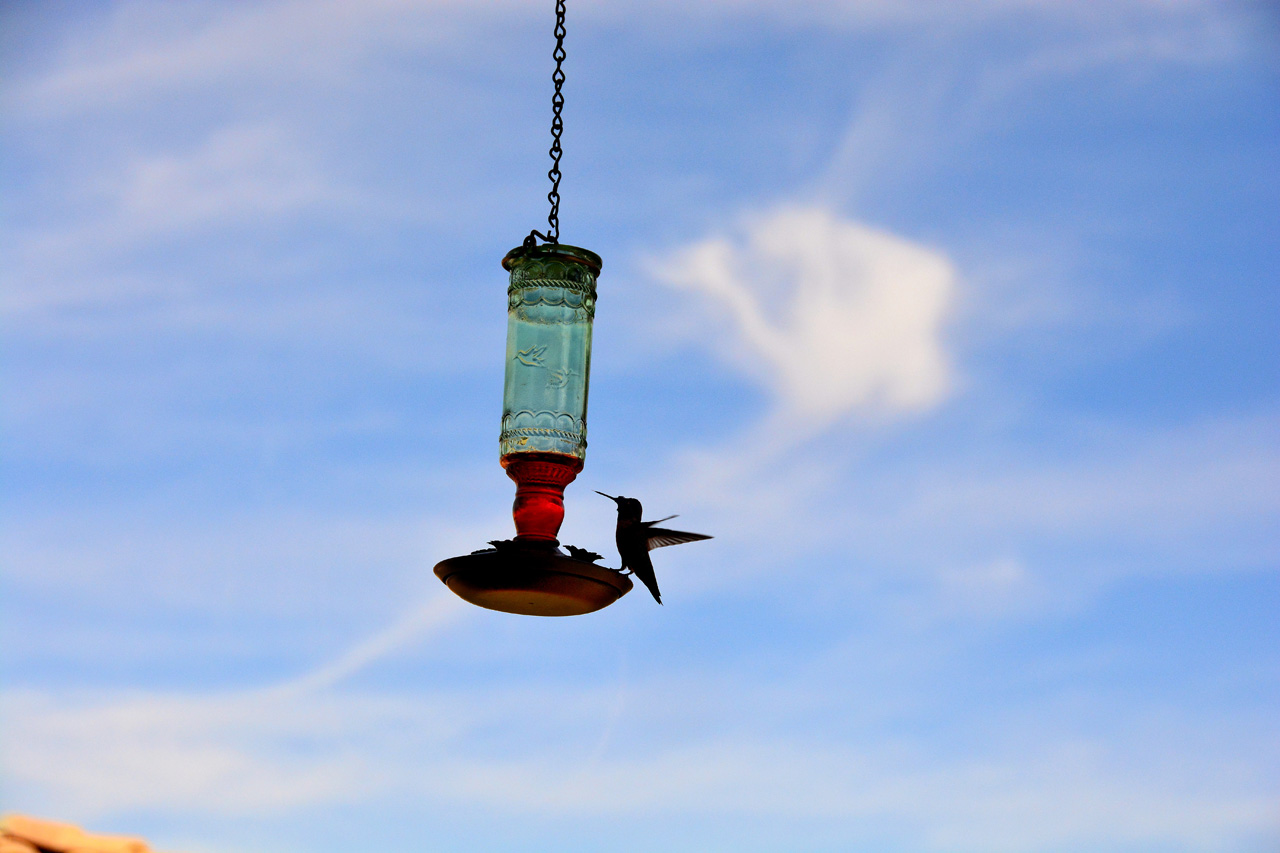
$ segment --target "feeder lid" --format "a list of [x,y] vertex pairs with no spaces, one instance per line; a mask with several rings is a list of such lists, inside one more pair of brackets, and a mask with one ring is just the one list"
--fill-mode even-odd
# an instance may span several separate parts
[[551,259],[580,264],[588,267],[598,277],[602,268],[602,260],[599,255],[589,250],[565,244],[543,244],[532,246],[520,246],[513,249],[502,259],[502,267],[510,272],[516,261],[524,259]]
[[493,610],[534,616],[568,616],[588,613],[607,607],[633,588],[630,578],[618,571],[567,556],[551,543],[527,543],[515,540],[498,547],[444,560],[435,566],[434,572],[456,595],[473,604]]

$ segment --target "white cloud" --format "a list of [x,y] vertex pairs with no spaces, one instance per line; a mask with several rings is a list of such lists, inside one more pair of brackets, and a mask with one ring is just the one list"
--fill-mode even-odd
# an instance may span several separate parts
[[[1056,435],[1037,446],[996,441],[966,425],[950,435],[925,434],[923,447],[886,425],[836,431],[765,453],[735,433],[719,445],[681,453],[644,481],[617,486],[620,492],[642,496],[655,515],[681,511],[691,528],[717,536],[706,554],[674,549],[662,555],[658,573],[673,600],[699,600],[746,586],[769,583],[783,566],[794,585],[776,593],[781,600],[801,599],[815,582],[834,595],[857,596],[873,612],[896,608],[919,620],[1005,620],[1079,612],[1118,582],[1134,579],[1265,571],[1278,561],[1280,500],[1273,485],[1280,475],[1275,416],[1229,418],[1165,429],[1104,427],[1096,422],[1058,425],[1071,439]],[[899,461],[906,447],[913,461],[905,466]]]
[[218,813],[267,813],[336,800],[357,800],[381,789],[386,772],[341,746],[344,732],[354,729],[368,739],[371,732],[360,727],[422,723],[424,709],[396,700],[334,697],[326,692],[346,679],[427,636],[440,633],[471,612],[448,591],[438,590],[383,629],[305,674],[262,689],[235,691],[210,696],[137,692],[94,697],[82,694],[57,696],[33,690],[11,690],[0,696],[7,723],[4,747],[7,776],[28,800],[48,797],[62,813],[91,815],[135,808],[167,808]]
[[278,686],[274,691],[284,694],[305,694],[329,687],[365,669],[378,661],[391,656],[428,634],[437,633],[471,612],[459,599],[446,592],[438,591],[435,596],[406,612],[403,616],[372,636],[358,643],[329,662],[298,678]]
[[230,218],[269,218],[335,199],[336,192],[321,178],[310,157],[278,127],[269,125],[227,127],[219,130],[190,153],[139,159],[127,166],[122,180],[111,189],[121,215],[130,225],[130,231],[153,233],[159,230],[179,230],[195,224],[215,223]]
[[929,409],[943,399],[950,388],[952,369],[942,335],[955,290],[955,271],[947,258],[938,252],[848,220],[820,208],[787,208],[755,220],[742,240],[712,237],[682,250],[656,268],[665,282],[705,293],[727,310],[734,323],[735,340],[730,351],[738,365],[774,389],[786,419],[823,427],[854,411],[907,412]]
[[59,67],[14,89],[11,106],[21,113],[47,116],[115,108],[168,91],[213,85],[244,84],[287,84],[302,79],[339,80],[352,63],[391,44],[434,45],[449,34],[439,13],[459,3],[392,0],[293,2],[253,2],[233,5],[190,4],[177,11],[161,10],[151,3],[119,3],[109,26],[67,47]]
[[6,724],[6,778],[17,799],[81,819],[120,810],[154,808],[248,813],[267,812],[345,797],[373,782],[369,768],[355,756],[326,754],[291,757],[285,743],[329,736],[343,727],[343,711],[329,703],[276,702],[246,693],[217,697],[145,694],[114,697],[108,701],[51,696],[33,691],[11,691],[4,696]]
[[327,180],[314,158],[283,127],[270,123],[223,126],[188,150],[129,157],[108,172],[82,179],[87,186],[75,186],[68,194],[89,214],[81,224],[63,231],[35,232],[28,249],[42,259],[55,260],[60,255],[231,222],[258,224],[316,206],[351,199],[351,193],[340,190]]
[[958,567],[941,566],[937,571],[938,587],[937,600],[930,603],[934,609],[955,613],[987,615],[1020,612],[1043,606],[1043,592],[1035,588],[1034,579],[1022,561],[1015,557],[1005,556],[990,561]]
[[[627,734],[600,755],[583,744],[608,723],[614,688],[553,685],[536,689],[450,688],[414,696],[242,693],[209,696],[162,693],[57,695],[32,691],[11,692],[4,697],[7,774],[21,805],[40,804],[78,818],[160,807],[172,813],[225,816],[290,814],[335,803],[372,804],[396,792],[413,796],[427,812],[476,807],[494,816],[573,816],[587,811],[617,820],[677,818],[681,816],[779,818],[837,830],[848,843],[871,843],[884,834],[922,850],[1022,851],[1162,843],[1204,849],[1276,829],[1270,800],[1242,759],[1260,721],[1234,721],[1243,727],[1224,743],[1219,732],[1167,721],[1136,737],[1146,712],[1129,708],[1106,734],[1081,738],[1059,711],[1040,706],[1024,717],[1005,714],[962,747],[925,749],[916,740],[876,728],[829,732],[822,740],[770,732],[758,719],[801,714],[796,696],[816,697],[835,714],[843,704],[868,702],[831,686],[829,673],[810,673],[824,684],[746,685],[717,675],[694,679],[666,678],[626,687]],[[511,739],[496,755],[489,746],[496,731]],[[682,714],[686,733],[672,735],[670,714]]]
[[[982,539],[1005,532],[1140,544],[1146,554],[1165,550],[1195,560],[1198,539],[1246,556],[1249,564],[1266,560],[1265,554],[1274,553],[1275,536],[1239,536],[1243,529],[1262,534],[1280,509],[1274,486],[1280,471],[1280,454],[1275,441],[1275,417],[1226,419],[1167,430],[1108,430],[1099,435],[1079,439],[1078,448],[1053,459],[1019,459],[1006,450],[997,465],[980,461],[938,468],[927,481],[919,481],[895,520],[881,515],[880,525],[918,528],[946,518],[973,538]],[[1215,561],[1207,567],[1216,571],[1221,565]]]
[[[227,5],[199,3],[174,6],[149,2],[119,3],[104,28],[66,46],[58,64],[42,75],[20,81],[9,90],[8,105],[20,114],[55,116],[115,108],[169,91],[232,83],[285,85],[301,79],[339,81],[363,60],[400,46],[418,50],[466,41],[468,24],[522,14],[532,20],[549,12],[534,0],[497,0],[479,5],[456,0],[366,0],[357,4],[342,0],[288,0]],[[811,0],[781,4],[767,0],[723,0],[701,3],[593,1],[572,7],[572,26],[580,21],[665,27],[723,26],[726,19],[765,22],[772,28],[825,27],[874,32],[943,32],[963,38],[989,24],[1031,18],[1113,36],[1107,55],[1186,59],[1207,41],[1217,53],[1232,42],[1236,31],[1219,5],[1209,2],[1159,4],[1136,0],[1109,4],[1104,13],[1077,4],[1036,0],[975,0],[947,3],[870,0]],[[1074,52],[1053,61],[1073,62]]]
[[108,171],[67,187],[67,198],[59,200],[75,205],[76,214],[63,223],[15,230],[12,256],[17,262],[0,303],[1,313],[34,312],[71,305],[95,306],[159,295],[182,295],[187,283],[111,271],[116,263],[111,252],[151,244],[168,237],[179,237],[230,225],[264,227],[303,213],[330,210],[336,205],[357,206],[359,194],[336,186],[305,149],[278,125],[258,124],[223,127],[187,151],[133,157]]
[[[808,195],[829,206],[845,209],[862,205],[867,198],[919,190],[911,183],[930,173],[947,172],[948,160],[990,156],[985,142],[1062,82],[1106,69],[1111,85],[1148,84],[1153,69],[1163,66],[1175,68],[1227,61],[1241,56],[1250,37],[1247,17],[1220,4],[1193,2],[1161,4],[1138,2],[1108,4],[1105,9],[1082,4],[1013,0],[1009,2],[890,4],[903,23],[927,24],[857,90],[848,122],[832,150],[828,164],[808,186]],[[1008,50],[993,33],[1015,21],[1025,28],[1031,21],[1040,38],[1030,39],[1022,51]],[[868,14],[878,3],[812,3],[813,8]]]
[[[435,482],[455,495],[455,509],[430,518],[420,510],[392,516],[365,517],[354,513],[312,513],[266,508],[216,516],[206,512],[173,512],[171,505],[179,499],[165,492],[154,501],[116,507],[115,513],[97,514],[57,506],[53,512],[12,514],[13,524],[0,543],[4,580],[16,588],[46,596],[58,592],[64,601],[88,601],[110,613],[192,612],[265,616],[277,619],[320,613],[377,613],[412,590],[440,587],[430,570],[434,560],[471,550],[510,528],[510,516],[501,503],[482,513],[470,508],[480,501],[465,482],[474,472],[437,466],[411,469],[412,479],[436,475]],[[377,472],[376,488],[386,493],[405,486],[393,472]],[[504,482],[490,477],[494,492],[510,501]]]

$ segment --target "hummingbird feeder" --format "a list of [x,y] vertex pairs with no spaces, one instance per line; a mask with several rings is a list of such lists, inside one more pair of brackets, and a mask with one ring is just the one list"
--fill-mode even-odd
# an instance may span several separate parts
[[501,260],[509,275],[505,380],[499,445],[501,465],[516,485],[513,515],[516,531],[515,539],[491,542],[492,548],[440,561],[433,571],[452,591],[468,602],[494,610],[528,615],[563,616],[588,613],[610,605],[633,587],[625,573],[595,564],[600,555],[571,546],[563,552],[557,537],[564,515],[563,492],[583,468],[586,448],[586,426],[592,331],[601,258],[591,251],[559,243],[559,193],[564,72],[564,0],[557,0],[554,85],[548,235],[535,231]]

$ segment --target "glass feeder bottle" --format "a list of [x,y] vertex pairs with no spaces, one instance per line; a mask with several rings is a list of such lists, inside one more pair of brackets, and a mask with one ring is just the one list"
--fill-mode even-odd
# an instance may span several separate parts
[[517,486],[513,515],[519,541],[548,543],[554,548],[564,515],[563,490],[583,468],[587,443],[587,411],[592,331],[601,258],[588,250],[559,244],[516,247],[501,262],[509,272],[507,345],[500,443],[500,463]]

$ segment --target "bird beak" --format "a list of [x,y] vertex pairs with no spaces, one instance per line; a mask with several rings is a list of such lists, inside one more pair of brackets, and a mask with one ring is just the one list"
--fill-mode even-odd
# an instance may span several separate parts
[[601,495],[612,500],[616,503],[620,500],[620,498],[607,495],[607,494],[597,491],[596,493]]

